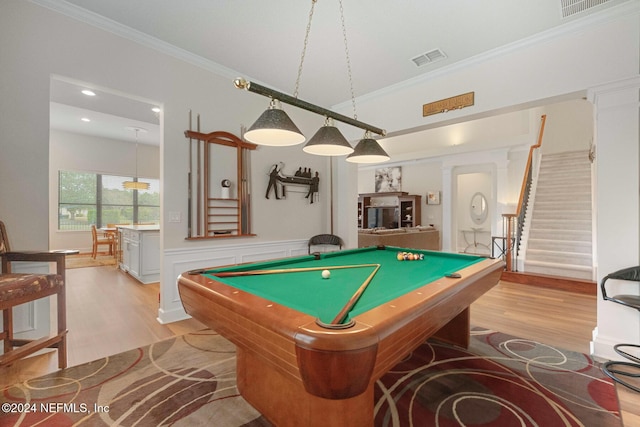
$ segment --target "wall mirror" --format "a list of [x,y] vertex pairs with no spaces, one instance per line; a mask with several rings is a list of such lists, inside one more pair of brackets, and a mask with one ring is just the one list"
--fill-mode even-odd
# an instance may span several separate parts
[[487,217],[488,213],[488,207],[486,198],[481,192],[477,192],[472,196],[470,206],[470,215],[474,223],[478,225],[484,223]]

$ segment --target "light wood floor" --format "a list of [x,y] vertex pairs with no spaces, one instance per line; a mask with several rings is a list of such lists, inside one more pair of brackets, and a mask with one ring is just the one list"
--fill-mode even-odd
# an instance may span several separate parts
[[[149,344],[170,337],[205,328],[201,323],[193,319],[162,325],[157,320],[157,315],[159,296],[159,283],[144,285],[112,266],[66,269],[67,294],[68,366],[74,366]],[[46,354],[22,360],[8,367],[0,367],[0,387],[42,375],[57,370],[57,351],[52,351]]]
[[[157,320],[159,289],[158,284],[143,285],[113,267],[92,267],[67,270],[67,294],[69,366],[73,366],[131,349],[150,344],[159,340],[191,331],[203,329],[204,325],[193,319],[162,325]],[[497,286],[471,306],[471,321],[474,325],[588,354],[592,331],[596,325],[596,297],[559,290],[546,289],[501,281]],[[54,351],[20,361],[11,366],[0,368],[0,388],[57,370],[57,357]],[[638,394],[618,385],[618,392],[624,426],[640,426],[640,398]]]

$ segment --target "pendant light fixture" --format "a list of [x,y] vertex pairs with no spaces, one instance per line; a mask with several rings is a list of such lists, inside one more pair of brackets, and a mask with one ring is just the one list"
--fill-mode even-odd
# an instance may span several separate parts
[[329,117],[326,117],[324,126],[320,128],[312,138],[304,146],[303,151],[307,153],[326,156],[343,155],[353,153],[354,150],[338,129],[334,126],[333,119]]
[[245,133],[244,137],[249,141],[257,144],[271,146],[287,146],[299,144],[305,141],[305,137],[285,112],[280,108],[280,102],[276,99],[271,99],[269,107]]
[[148,182],[144,182],[138,181],[138,132],[147,132],[147,130],[142,128],[132,127],[128,127],[125,129],[135,131],[135,148],[136,152],[135,161],[135,176],[132,181],[123,181],[123,189],[134,190],[147,190],[150,188],[150,184]]
[[375,139],[372,138],[370,132],[366,131],[363,139],[359,141],[355,148],[354,152],[347,157],[346,161],[354,163],[369,164],[385,162],[389,160],[390,158],[383,148],[378,143]]
[[[389,160],[388,156],[371,135],[374,133],[383,136],[387,133],[383,130],[357,120],[354,94],[343,9],[342,0],[339,0],[340,13],[351,94],[351,98],[354,112],[353,119],[299,99],[298,92],[316,0],[311,0],[311,6],[295,88],[294,95],[291,96],[240,78],[234,79],[234,84],[237,88],[247,90],[271,98],[269,107],[248,130],[243,136],[249,141],[259,145],[278,146],[286,146],[298,144],[304,142],[305,138],[286,113],[280,107],[281,102],[298,107],[325,117],[325,123],[304,147],[303,151],[311,154],[327,156],[341,156],[349,154],[348,161],[356,163],[374,163]],[[342,122],[365,130],[365,139],[361,140],[355,151],[333,123],[334,120]],[[357,148],[362,145],[361,150]]]

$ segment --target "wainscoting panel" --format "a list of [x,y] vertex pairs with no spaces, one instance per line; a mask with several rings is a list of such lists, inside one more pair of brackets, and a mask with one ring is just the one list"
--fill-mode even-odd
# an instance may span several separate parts
[[177,286],[177,279],[180,274],[192,270],[273,259],[304,255],[308,254],[307,240],[291,240],[287,241],[266,242],[247,244],[233,244],[221,246],[169,250],[164,252],[162,266],[160,292],[160,304],[158,312],[158,322],[163,323],[169,323],[189,318],[182,305]]

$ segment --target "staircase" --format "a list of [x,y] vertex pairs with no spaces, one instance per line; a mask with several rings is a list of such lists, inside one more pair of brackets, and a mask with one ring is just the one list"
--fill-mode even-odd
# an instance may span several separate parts
[[534,199],[529,205],[525,221],[526,233],[524,272],[528,273],[549,275],[593,281],[592,236],[591,166],[588,156],[588,150],[582,151],[542,155]]

